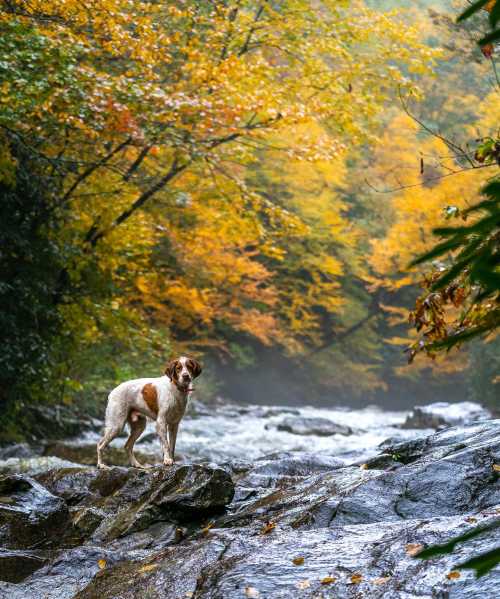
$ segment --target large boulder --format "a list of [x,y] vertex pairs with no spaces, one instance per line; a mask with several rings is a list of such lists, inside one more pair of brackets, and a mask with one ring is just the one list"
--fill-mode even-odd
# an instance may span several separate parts
[[32,478],[22,475],[0,476],[0,547],[10,549],[30,549],[36,546],[50,547],[58,543],[58,537],[67,525],[69,520],[69,513],[65,501],[55,496]]
[[277,430],[288,432],[298,435],[305,435],[328,436],[338,434],[345,435],[349,435],[353,432],[350,427],[338,424],[326,418],[316,418],[296,417],[292,416],[284,418],[281,422],[276,425]]
[[63,532],[69,524],[69,513],[64,500],[53,495],[33,479],[22,475],[0,476],[0,580],[18,582],[45,563],[46,551],[57,547]]
[[184,523],[198,522],[222,511],[232,500],[234,493],[234,485],[228,473],[224,469],[193,464],[176,466],[166,469],[161,467],[137,472],[118,490],[101,502],[100,509],[108,514],[94,533],[95,540],[112,540],[122,536],[144,530],[157,522]]
[[491,413],[480,405],[476,403],[470,402],[451,403],[443,402],[438,402],[426,405],[414,407],[411,413],[407,416],[406,421],[400,426],[407,429],[436,429],[467,424],[478,421],[488,419],[492,417]]

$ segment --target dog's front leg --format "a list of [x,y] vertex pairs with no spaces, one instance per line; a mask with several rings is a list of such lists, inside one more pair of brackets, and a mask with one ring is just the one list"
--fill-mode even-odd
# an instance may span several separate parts
[[167,437],[167,427],[165,418],[161,418],[159,414],[156,423],[156,428],[158,436],[160,440],[161,445],[163,454],[163,463],[166,465],[170,465],[173,463],[169,456],[170,454],[170,450],[169,443]]
[[177,433],[178,428],[179,424],[175,423],[176,424],[168,424],[169,449],[169,456],[172,464],[175,460],[175,449]]

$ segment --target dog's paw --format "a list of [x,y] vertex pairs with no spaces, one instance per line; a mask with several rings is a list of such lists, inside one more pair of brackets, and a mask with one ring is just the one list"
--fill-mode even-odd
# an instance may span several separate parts
[[98,469],[105,470],[110,470],[111,468],[112,467],[103,463],[98,463],[97,466]]

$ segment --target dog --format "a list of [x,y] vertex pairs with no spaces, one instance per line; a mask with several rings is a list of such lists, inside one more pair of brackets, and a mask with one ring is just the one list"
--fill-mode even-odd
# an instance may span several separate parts
[[183,356],[168,362],[164,375],[156,378],[143,378],[123,382],[110,392],[106,409],[104,434],[97,445],[97,468],[109,468],[102,462],[102,452],[122,431],[127,421],[130,427],[130,434],[124,446],[131,466],[138,468],[148,468],[149,464],[141,464],[135,457],[133,451],[134,444],[143,432],[148,418],[156,421],[156,429],[162,448],[164,465],[171,466],[174,462],[176,440],[179,423],[185,413],[188,397],[192,390],[191,382],[202,373],[202,367],[197,360]]

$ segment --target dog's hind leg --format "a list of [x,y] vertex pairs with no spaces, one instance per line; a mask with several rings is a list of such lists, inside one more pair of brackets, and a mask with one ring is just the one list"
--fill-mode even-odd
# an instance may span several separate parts
[[128,417],[128,422],[130,426],[130,434],[125,446],[129,458],[130,466],[138,468],[146,468],[150,465],[142,464],[135,458],[133,451],[134,444],[143,432],[146,426],[146,417],[143,416],[136,412],[131,412]]
[[120,434],[125,424],[127,417],[127,413],[118,402],[114,401],[114,397],[110,396],[106,412],[106,421],[104,435],[98,443],[97,446],[97,468],[106,468],[108,467],[102,462],[102,451],[108,446],[110,442]]

